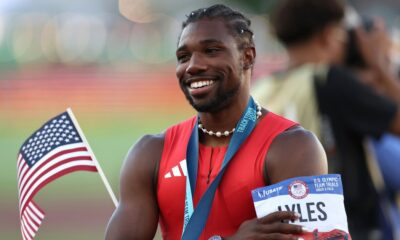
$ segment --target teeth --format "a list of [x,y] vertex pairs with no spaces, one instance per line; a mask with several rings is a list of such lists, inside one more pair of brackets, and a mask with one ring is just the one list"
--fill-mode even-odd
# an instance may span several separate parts
[[214,81],[212,80],[206,80],[208,81],[203,81],[193,82],[190,84],[190,88],[194,88],[195,89],[203,87],[208,86],[214,83]]

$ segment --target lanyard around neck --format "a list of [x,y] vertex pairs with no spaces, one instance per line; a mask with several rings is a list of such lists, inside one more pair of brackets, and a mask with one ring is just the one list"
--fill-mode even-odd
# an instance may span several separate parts
[[182,235],[182,240],[197,239],[202,232],[208,217],[216,190],[222,178],[228,164],[243,143],[251,133],[256,124],[257,116],[257,107],[252,97],[250,97],[247,107],[243,113],[239,122],[238,123],[231,139],[220,170],[218,174],[207,189],[194,210],[193,203],[193,194],[195,190],[197,175],[199,148],[198,128],[197,130],[198,119],[193,128],[187,148],[186,157],[187,167],[186,188],[184,218],[183,230]]

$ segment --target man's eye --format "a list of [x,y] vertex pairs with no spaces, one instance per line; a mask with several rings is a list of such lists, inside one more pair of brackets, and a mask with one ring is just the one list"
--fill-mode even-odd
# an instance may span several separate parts
[[204,51],[208,54],[214,54],[218,52],[219,51],[221,50],[218,48],[208,48]]
[[177,58],[178,62],[184,62],[188,60],[189,59],[189,55],[187,54],[179,54],[181,55],[177,55]]

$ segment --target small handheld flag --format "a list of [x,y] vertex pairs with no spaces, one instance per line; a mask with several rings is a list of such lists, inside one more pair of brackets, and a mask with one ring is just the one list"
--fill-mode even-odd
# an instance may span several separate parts
[[17,174],[19,198],[19,205],[21,229],[22,236],[24,240],[33,240],[45,215],[44,212],[33,200],[36,194],[47,184],[64,175],[78,170],[97,172],[101,173],[103,180],[116,206],[116,200],[101,170],[82,132],[79,127],[71,110],[68,110],[51,119],[35,132],[24,142],[19,151],[17,163]]

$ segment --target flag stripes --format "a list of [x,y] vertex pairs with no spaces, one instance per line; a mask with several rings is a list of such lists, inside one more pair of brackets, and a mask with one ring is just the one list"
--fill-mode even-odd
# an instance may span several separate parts
[[97,172],[96,165],[86,143],[82,139],[68,112],[64,112],[46,123],[29,138],[25,142],[21,147],[17,160],[17,175],[21,232],[24,240],[33,240],[45,216],[45,214],[33,200],[38,191],[49,183],[62,176],[69,173],[80,170]]

